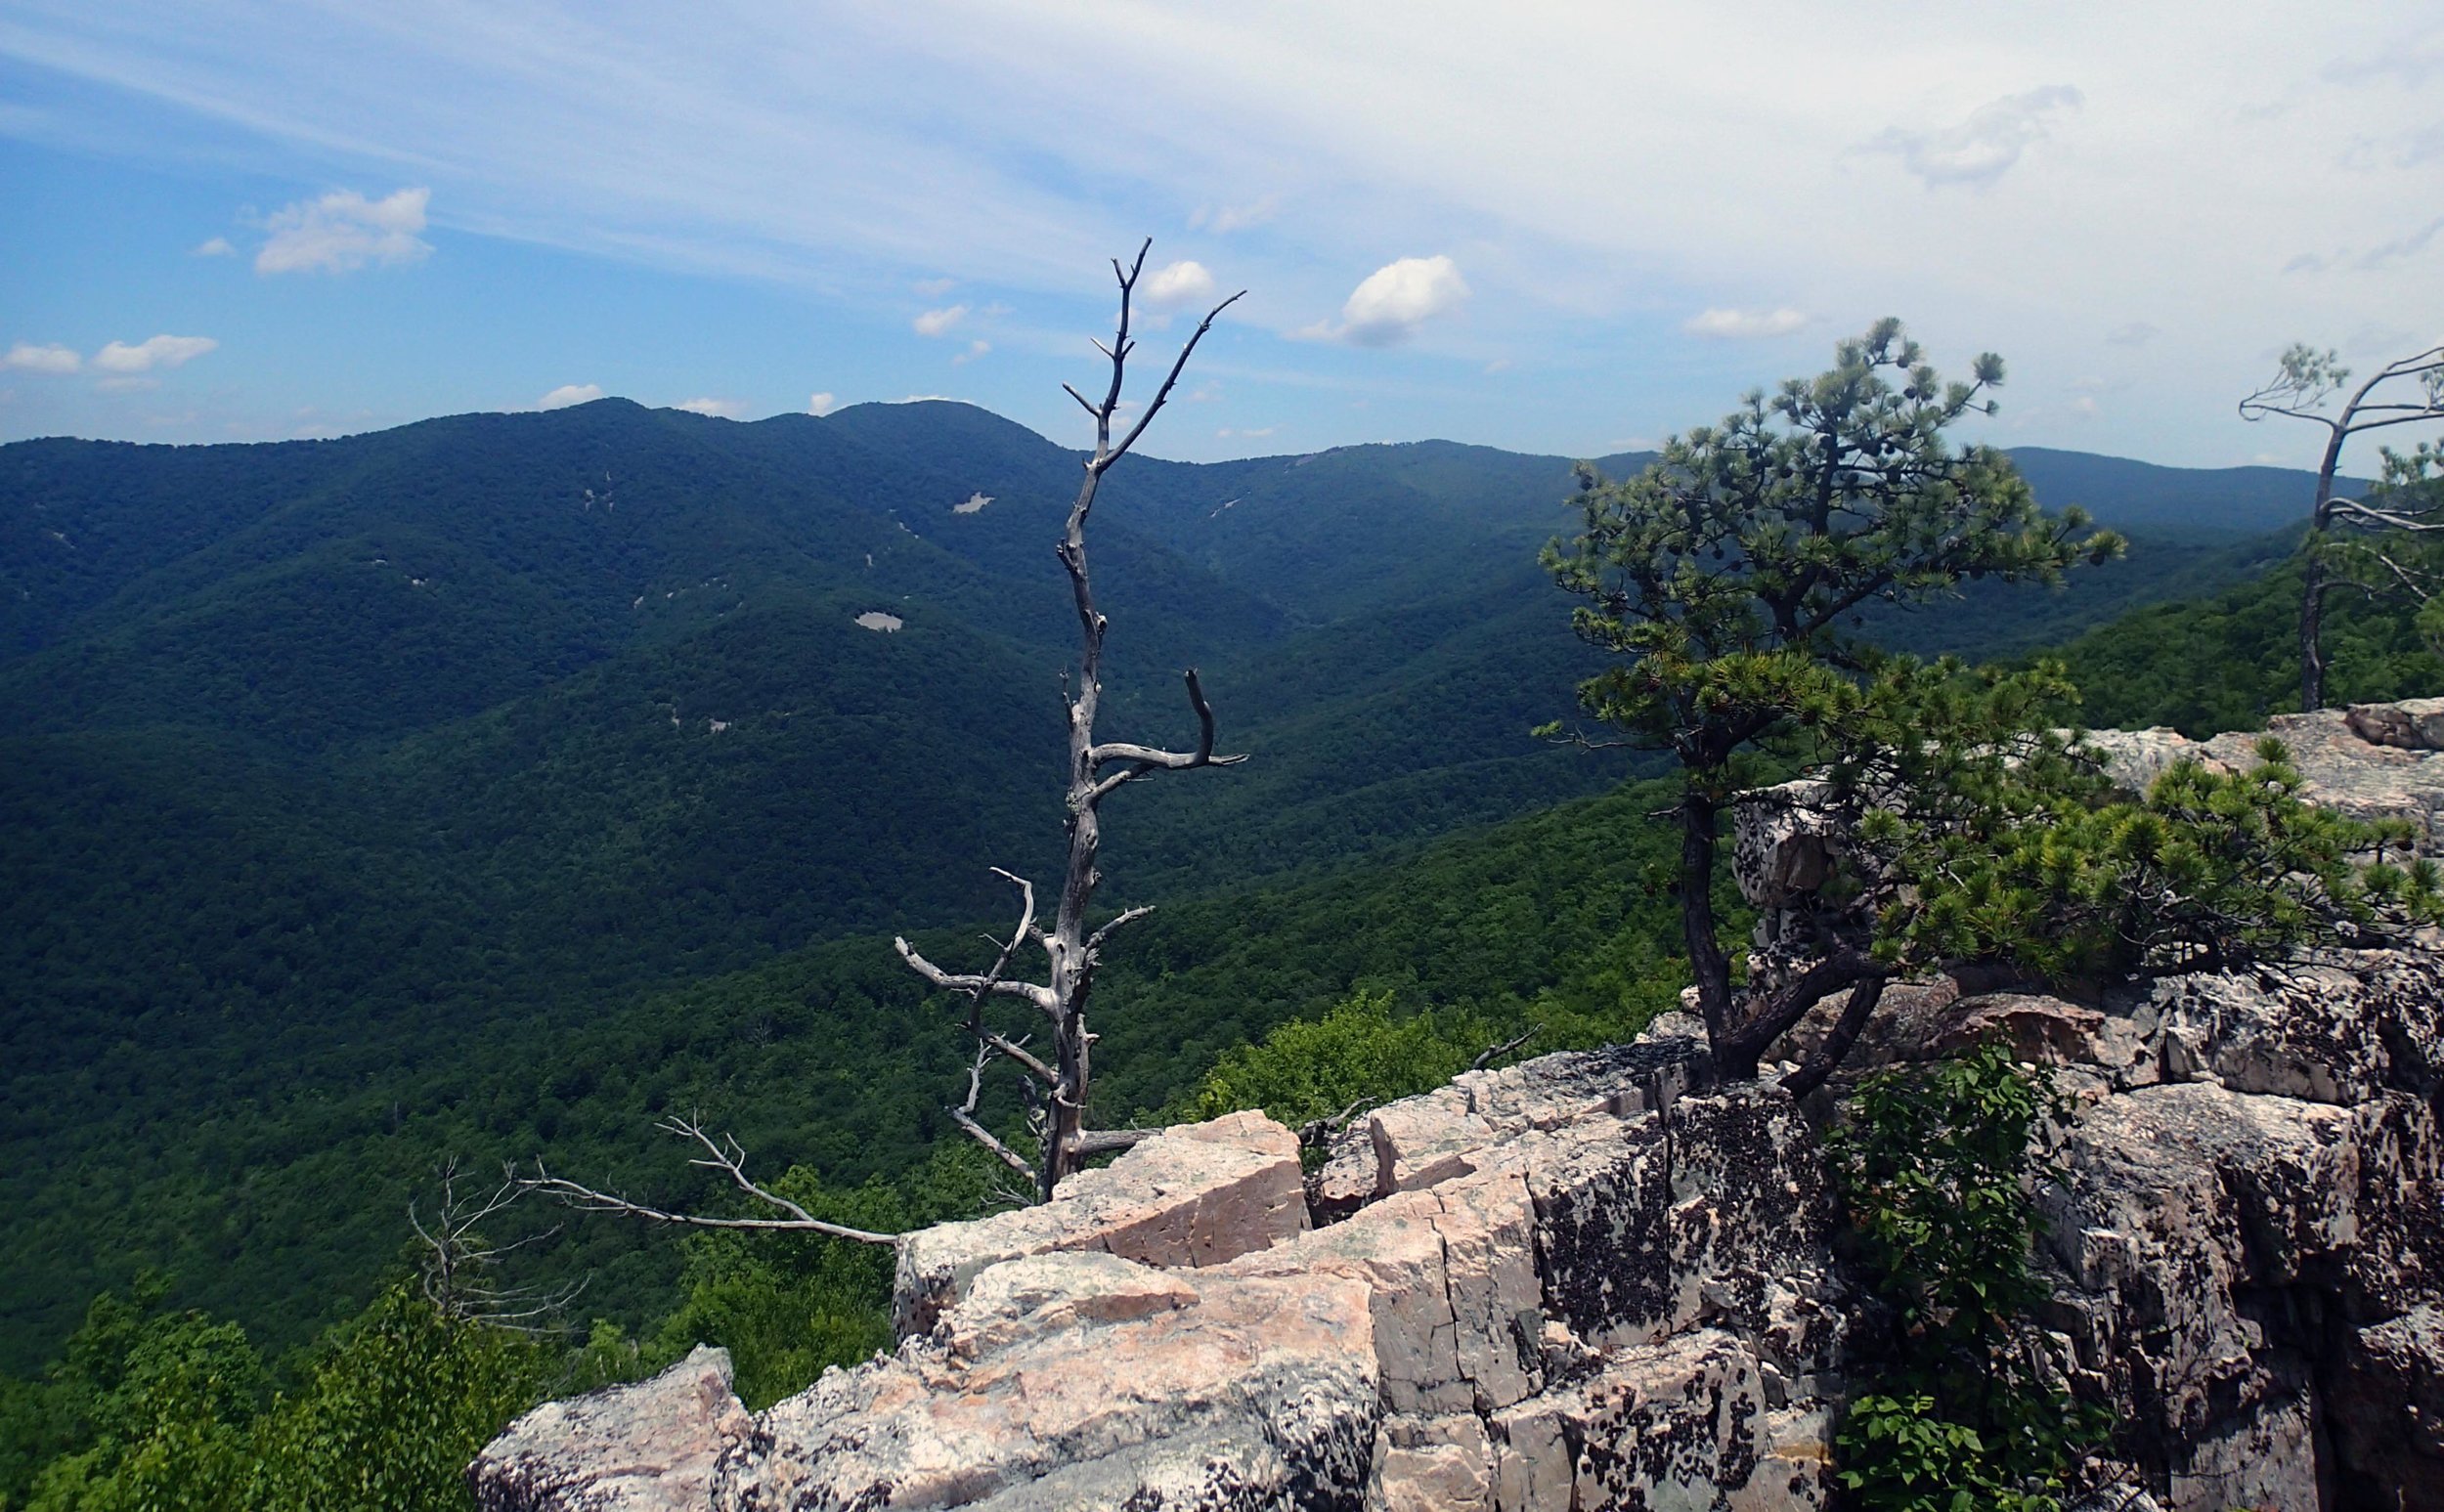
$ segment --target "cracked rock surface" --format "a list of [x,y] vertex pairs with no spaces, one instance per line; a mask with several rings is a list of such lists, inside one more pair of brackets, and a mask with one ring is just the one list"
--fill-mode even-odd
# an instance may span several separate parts
[[[1035,1508],[1794,1512],[1832,1504],[1831,1454],[1857,1299],[1842,1272],[1816,1119],[1772,1081],[1718,1087],[1693,1021],[1668,1014],[1635,1044],[1470,1073],[1344,1130],[1320,1173],[1302,1180],[1293,1136],[1254,1113],[1172,1132],[1067,1184],[1052,1204],[903,1237],[898,1274],[899,1348],[752,1416],[729,1395],[726,1357],[705,1350],[657,1380],[538,1408],[483,1452],[469,1481],[489,1512],[598,1509]],[[2114,1404],[2119,1458],[2080,1512],[2225,1512],[2234,1507],[2390,1512],[2444,1506],[2444,940],[2406,950],[2342,953],[2278,972],[2174,977],[2089,1003],[1932,983],[1898,989],[1854,1054],[1851,1074],[2000,1035],[2025,1058],[2055,1064],[2078,1110],[2057,1140],[2063,1179],[2040,1189],[2049,1352],[2081,1392]],[[2295,718],[2282,729],[2320,799],[2436,829],[2444,790],[2444,700]],[[1739,847],[1742,886],[1768,898],[1808,886],[1817,832],[1788,813],[1759,821]],[[2136,773],[2183,755],[2167,732],[2138,732],[2116,756]],[[2245,737],[2196,744],[2212,759],[2245,760]]]

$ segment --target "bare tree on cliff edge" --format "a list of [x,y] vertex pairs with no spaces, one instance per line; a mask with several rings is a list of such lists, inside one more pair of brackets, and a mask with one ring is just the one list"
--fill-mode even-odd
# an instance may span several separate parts
[[[1139,906],[1091,925],[1104,800],[1127,783],[1157,773],[1237,764],[1245,756],[1214,755],[1214,718],[1194,668],[1184,673],[1187,696],[1200,723],[1198,744],[1186,753],[1097,738],[1103,650],[1110,624],[1094,605],[1084,532],[1105,474],[1132,448],[1166,403],[1198,345],[1242,290],[1213,307],[1195,327],[1143,411],[1114,439],[1131,355],[1134,300],[1152,238],[1129,263],[1112,262],[1120,297],[1114,338],[1094,343],[1110,364],[1109,380],[1099,401],[1063,385],[1094,421],[1095,444],[1055,551],[1068,577],[1081,636],[1079,663],[1064,693],[1068,724],[1065,869],[1050,929],[1039,928],[1034,884],[995,867],[1020,892],[1019,920],[986,971],[947,972],[896,937],[896,951],[927,982],[965,999],[965,1027],[976,1044],[962,1102],[946,1109],[955,1123],[1045,1199],[1089,1157],[1133,1145],[1156,1131],[1089,1129],[1093,1034],[1086,1015],[1101,949],[1114,931],[1151,911]],[[747,1175],[747,1152],[729,1135],[711,1132],[693,1118],[672,1117],[659,1127],[697,1145],[691,1164],[712,1171],[781,1216],[722,1218],[660,1208],[550,1174],[540,1159],[518,1186],[584,1209],[694,1228],[811,1231],[870,1242],[891,1242],[894,1236],[823,1221]],[[1021,1069],[1036,1148],[1033,1160],[994,1134],[977,1115],[987,1072],[1002,1060]],[[1042,1016],[1042,1035],[1004,1032],[986,1012],[995,998],[1016,998]],[[1008,975],[1021,954],[1031,946],[1046,957],[1045,978],[1040,984]]]

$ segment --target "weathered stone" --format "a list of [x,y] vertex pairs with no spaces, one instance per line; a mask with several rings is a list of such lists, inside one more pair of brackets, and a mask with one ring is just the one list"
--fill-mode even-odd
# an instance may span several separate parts
[[[1716,1087],[1695,1020],[1669,1014],[1627,1048],[1540,1058],[1386,1106],[1331,1143],[1324,1171],[1302,1195],[1289,1133],[1250,1115],[1164,1135],[1031,1212],[915,1235],[902,1249],[902,1310],[925,1322],[891,1359],[837,1372],[742,1428],[726,1389],[650,1410],[720,1420],[719,1507],[1049,1507],[1621,1508],[1795,1512],[1828,1504],[1831,1433],[1859,1360],[1817,1131],[1774,1082]],[[2080,1393],[2113,1405],[2118,1458],[2091,1465],[2079,1512],[2226,1512],[2233,1506],[2403,1511],[2444,1504],[2444,949],[2425,938],[2405,950],[2336,954],[2264,974],[2178,976],[2090,1002],[1942,980],[1895,986],[1854,1053],[1854,1071],[2001,1038],[2022,1058],[2053,1064],[2076,1113],[2045,1134],[2042,1354]],[[490,1509],[708,1505],[587,1400],[521,1421],[470,1477]],[[2313,782],[2376,806],[2422,798],[2429,749],[2370,743],[2339,715],[2284,725]],[[2129,759],[2246,761],[2248,743],[2142,732]],[[486,1465],[559,1468],[488,1481]],[[585,1500],[606,1488],[659,1500]]]
[[701,1512],[710,1505],[715,1465],[721,1452],[750,1434],[750,1418],[732,1392],[731,1361],[725,1350],[700,1347],[679,1363],[650,1380],[543,1404],[521,1417],[481,1451],[466,1473],[473,1499],[486,1512]]
[[1732,807],[1731,872],[1742,895],[1751,905],[1763,909],[1775,907],[1813,892],[1832,876],[1839,857],[1839,825],[1823,806],[1832,791],[1824,781],[1804,779],[1741,795]]
[[1518,1404],[1493,1417],[1495,1506],[1502,1512],[1569,1512],[1599,1508],[1643,1508],[1658,1512],[1776,1512],[1824,1505],[1823,1466],[1776,1455],[1771,1466],[1781,1485],[1762,1483],[1765,1409],[1756,1359],[1732,1333],[1703,1329],[1611,1357],[1600,1374]]
[[1368,1512],[1486,1512],[1492,1505],[1492,1448],[1483,1419],[1473,1414],[1458,1414],[1434,1418],[1391,1417],[1385,1420],[1378,1438],[1376,1462],[1366,1504]]
[[1080,1172],[1064,1182],[1057,1202],[1006,1212],[974,1222],[937,1226],[899,1239],[894,1303],[895,1326],[902,1336],[923,1331],[963,1297],[974,1276],[1000,1261],[1056,1250],[1096,1249],[1155,1266],[1208,1267],[1294,1236],[1307,1228],[1307,1209],[1296,1136],[1259,1113],[1247,1112],[1168,1131],[1130,1149],[1105,1168]]
[[849,1508],[1142,1509],[1358,1508],[1371,1473],[1380,1406],[1368,1299],[1363,1286],[1336,1275],[1247,1277],[1211,1270],[1162,1272],[1100,1252],[1052,1252],[989,1268],[929,1336],[907,1339],[895,1356],[826,1375],[812,1388],[759,1416],[753,1435],[722,1461],[713,1505],[721,1512],[846,1512]]
[[1526,1366],[1543,1324],[1533,1244],[1533,1215],[1524,1179],[1515,1172],[1494,1172],[1386,1198],[1348,1220],[1269,1251],[1243,1257],[1224,1269],[1243,1275],[1342,1274],[1360,1282],[1370,1296],[1378,1369],[1386,1409],[1416,1416],[1486,1410],[1517,1401],[1537,1388],[1539,1375]]
[[2390,1512],[2444,1506],[2444,1307],[2429,1304],[2369,1327],[2353,1330],[2344,1344],[2338,1380],[2326,1413],[2346,1469],[2342,1490],[2353,1505]]
[[2388,704],[2351,706],[2345,713],[2345,721],[2351,732],[2370,744],[2418,751],[2444,751],[2444,699],[2420,699]]

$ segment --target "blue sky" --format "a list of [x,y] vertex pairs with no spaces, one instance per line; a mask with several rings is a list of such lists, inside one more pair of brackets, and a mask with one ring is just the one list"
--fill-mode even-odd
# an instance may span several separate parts
[[526,409],[595,391],[744,417],[921,394],[970,399],[1067,441],[1078,437],[1061,380],[1089,380],[1111,305],[1106,258],[1149,235],[1175,298],[1149,343],[1176,341],[1200,303],[1244,286],[1148,450],[1195,459],[1432,436],[1580,455],[1623,449],[1720,414],[1745,387],[1820,367],[1836,336],[1898,313],[1950,368],[1990,347],[2013,366],[1989,438],[2203,465],[2313,459],[2310,434],[2243,425],[2231,406],[2292,338],[2336,346],[2365,367],[2444,336],[2444,28],[2427,5],[2120,7],[1230,4],[578,4],[13,0],[0,11],[0,440],[58,433],[188,443],[339,434],[458,410]]

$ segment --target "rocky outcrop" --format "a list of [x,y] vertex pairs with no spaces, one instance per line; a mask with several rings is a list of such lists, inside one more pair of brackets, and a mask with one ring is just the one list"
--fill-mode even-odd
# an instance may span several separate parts
[[[674,1409],[697,1447],[655,1500],[598,1499],[569,1465],[662,1464],[625,1447],[640,1404],[695,1402],[678,1379],[539,1410],[486,1453],[474,1476],[484,1506],[1364,1508],[1594,1509],[1669,1506],[1768,1512],[1824,1507],[1855,1299],[1844,1284],[1815,1124],[1772,1083],[1716,1087],[1687,1019],[1670,1015],[1636,1045],[1532,1060],[1378,1110],[1335,1150],[1354,1210],[1313,1229],[1248,1194],[1295,1182],[1295,1159],[1251,1187],[1258,1156],[1289,1153],[1289,1134],[1251,1115],[1174,1134],[1044,1207],[912,1236],[908,1254],[983,1259],[901,1267],[903,1317],[933,1316],[895,1351],[755,1416]],[[2117,1406],[2130,1505],[2198,1512],[2248,1506],[2407,1509],[2444,1504],[2444,956],[2368,952],[2279,975],[2180,977],[2094,1006],[2033,994],[1914,989],[1858,1053],[1870,1064],[1999,1035],[2059,1071],[2079,1111],[2057,1135],[2060,1178],[2041,1191],[2054,1296],[2041,1320],[2071,1380]]]
[[753,1425],[732,1391],[731,1361],[725,1350],[699,1347],[678,1364],[649,1381],[545,1404],[526,1414],[482,1451],[466,1473],[477,1504],[494,1512],[696,1512],[711,1505],[714,1469],[725,1449],[745,1440]]
[[[1693,1020],[1668,1014],[1635,1044],[1470,1074],[1351,1125],[1302,1187],[1294,1138],[1253,1113],[1164,1134],[1036,1208],[909,1235],[900,1248],[897,1349],[750,1418],[726,1393],[726,1361],[708,1351],[657,1381],[538,1409],[484,1452],[469,1476],[485,1508],[978,1508],[1694,1509],[1793,1512],[1830,1503],[1830,1449],[1861,1307],[1845,1279],[1818,1133],[1832,1091],[1798,1105],[1773,1081],[1717,1086]],[[2058,1071],[2077,1112],[2046,1137],[2056,1178],[2042,1185],[2048,1353],[2073,1385],[2115,1407],[2120,1460],[2099,1466],[2080,1512],[2226,1512],[2232,1506],[2404,1512],[2444,1503],[2444,941],[2337,956],[2273,972],[2177,977],[2093,1003],[1931,982],[1896,988],[1854,1052],[1853,1072],[1997,1037]],[[2318,716],[2282,732],[2321,796],[2374,812],[2424,804],[2427,723],[2443,703],[2400,714]],[[1797,804],[1742,833],[1741,884],[1773,906],[1805,896],[1811,847],[1831,843]],[[1799,1055],[1821,1024],[1802,1024],[1775,1055]]]
[[1099,1250],[1155,1267],[1191,1268],[1221,1263],[1250,1250],[1265,1248],[1305,1231],[1308,1217],[1297,1137],[1257,1113],[1240,1113],[1207,1123],[1173,1129],[1138,1145],[1108,1167],[1079,1173],[1064,1185],[1060,1204],[1016,1209],[977,1223],[940,1226],[909,1236],[898,1245],[894,1321],[900,1336],[923,1332],[962,1299],[977,1274],[1001,1262],[1056,1250]]
[[2230,732],[2195,742],[2168,728],[2088,732],[2087,740],[2108,755],[2108,773],[2124,789],[2137,794],[2177,760],[2190,759],[2222,771],[2244,771],[2256,760],[2256,745],[2268,735],[2284,742],[2304,780],[2301,797],[2363,820],[2397,819],[2409,821],[2430,853],[2444,853],[2444,699],[2427,699],[2271,716],[2264,732]]

